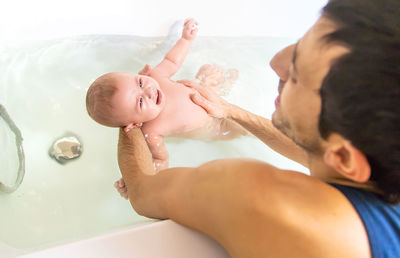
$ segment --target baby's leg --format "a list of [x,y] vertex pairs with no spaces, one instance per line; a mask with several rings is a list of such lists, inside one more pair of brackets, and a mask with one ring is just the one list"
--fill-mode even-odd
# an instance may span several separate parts
[[232,84],[238,79],[239,71],[236,69],[229,69],[226,73],[226,75],[227,81],[230,87],[232,87]]
[[233,83],[237,80],[239,71],[236,69],[229,69],[226,73],[221,66],[214,64],[206,64],[201,67],[196,75],[196,79],[198,79],[201,85],[209,87],[213,90],[218,94],[222,96],[227,95],[232,87]]
[[250,133],[240,125],[232,120],[228,119],[214,119],[213,123],[215,123],[214,127],[215,129],[214,137],[212,137],[216,140],[228,140],[236,138],[241,136],[250,135]]

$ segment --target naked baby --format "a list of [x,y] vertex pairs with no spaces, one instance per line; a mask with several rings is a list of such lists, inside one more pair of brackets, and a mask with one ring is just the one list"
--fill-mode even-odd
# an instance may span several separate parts
[[[182,36],[166,55],[162,62],[153,68],[147,66],[138,74],[115,72],[105,74],[96,79],[88,89],[86,100],[87,109],[90,116],[97,122],[106,126],[123,127],[126,132],[135,127],[141,127],[153,157],[156,172],[168,167],[168,153],[163,142],[163,137],[171,136],[189,138],[212,139],[230,139],[242,135],[246,135],[247,131],[231,120],[217,119],[209,116],[204,109],[192,102],[191,97],[194,90],[170,79],[179,69],[188,53],[192,41],[197,33],[197,22],[193,19],[187,19],[184,24]],[[116,182],[117,189],[121,192],[124,186],[122,180]]]

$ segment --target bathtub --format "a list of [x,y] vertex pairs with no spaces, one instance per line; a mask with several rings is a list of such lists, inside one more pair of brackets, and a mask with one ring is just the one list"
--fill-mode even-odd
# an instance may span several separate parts
[[[116,0],[112,1],[71,1],[27,0],[4,2],[0,12],[0,101],[22,134],[25,157],[25,177],[16,191],[8,194],[0,193],[0,257],[206,257],[230,257],[222,246],[203,234],[177,224],[169,220],[161,221],[149,219],[136,214],[127,201],[118,196],[111,184],[120,177],[116,156],[118,130],[97,125],[87,115],[84,104],[86,89],[98,75],[113,70],[135,72],[147,63],[155,66],[178,37],[180,21],[187,17],[195,17],[200,23],[200,30],[185,63],[174,79],[192,79],[200,66],[205,63],[216,63],[226,68],[239,69],[239,79],[225,99],[257,114],[270,117],[274,109],[273,101],[276,96],[277,78],[268,67],[268,61],[276,51],[300,38],[316,19],[326,0],[298,1],[291,0],[271,1],[253,0],[241,1],[155,1]],[[213,159],[229,157],[248,157],[263,160],[279,167],[307,172],[305,168],[277,154],[251,136],[228,141],[212,142],[169,138],[165,141],[171,157],[171,166],[196,166]],[[83,145],[82,157],[61,165],[48,155],[48,150],[55,139],[68,133],[78,135]],[[0,177],[17,177],[7,162],[16,163],[14,148],[1,151]],[[0,128],[0,140],[11,136],[8,129]]]

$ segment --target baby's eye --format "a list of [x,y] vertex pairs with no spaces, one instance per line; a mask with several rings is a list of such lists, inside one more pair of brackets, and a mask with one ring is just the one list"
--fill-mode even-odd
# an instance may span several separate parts
[[139,79],[139,87],[143,88],[141,87],[143,87],[142,80],[143,79]]
[[140,109],[142,106],[143,102],[143,98],[140,98],[139,101]]

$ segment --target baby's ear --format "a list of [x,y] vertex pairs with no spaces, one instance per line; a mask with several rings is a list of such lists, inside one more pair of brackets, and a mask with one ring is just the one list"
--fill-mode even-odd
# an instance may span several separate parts
[[137,127],[141,127],[143,123],[132,123],[128,124],[128,125],[124,127],[124,132],[128,132],[132,129]]

